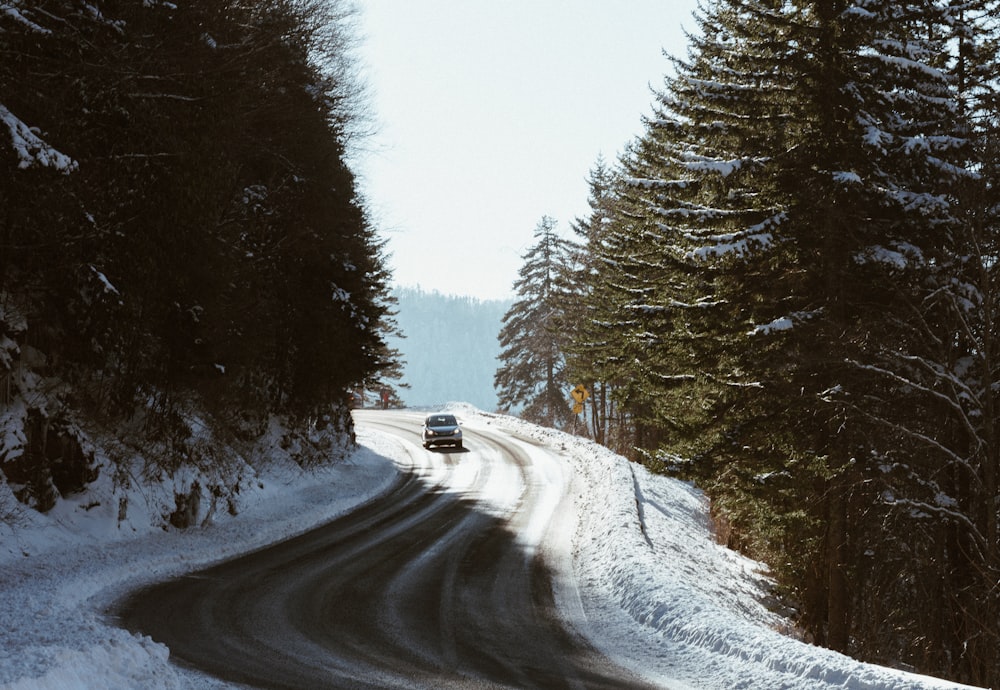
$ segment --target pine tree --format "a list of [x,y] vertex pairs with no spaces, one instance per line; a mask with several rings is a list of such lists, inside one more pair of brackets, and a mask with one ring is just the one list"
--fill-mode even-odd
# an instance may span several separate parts
[[565,298],[561,285],[563,276],[567,274],[568,249],[566,243],[556,232],[556,220],[544,215],[533,232],[536,242],[523,256],[524,261],[514,285],[516,299],[503,318],[503,325],[498,336],[501,348],[500,365],[494,379],[501,409],[522,408],[520,414],[524,419],[556,428],[567,429],[573,420],[568,401],[571,387],[565,377],[564,342],[565,336],[560,329],[559,318]]
[[[939,674],[979,685],[994,684],[1000,670],[991,651],[998,644],[997,597],[992,586],[998,574],[996,520],[996,365],[996,292],[994,270],[997,246],[995,140],[995,74],[997,62],[997,6],[995,2],[952,3],[933,33],[951,37],[952,54],[940,53],[930,62],[952,74],[955,131],[976,143],[962,149],[970,175],[956,175],[947,199],[958,221],[948,227],[946,248],[920,273],[924,289],[899,295],[899,312],[888,322],[905,336],[905,347],[886,348],[881,358],[868,366],[881,387],[870,389],[868,413],[885,441],[878,453],[880,464],[873,480],[884,500],[869,513],[883,526],[891,525],[894,532],[910,535],[906,549],[885,549],[886,559],[861,561],[859,576],[872,584],[859,589],[858,610],[891,601],[888,621],[861,640],[862,651],[894,649],[896,658],[918,659]],[[934,605],[913,609],[904,603],[915,599],[933,601]],[[918,650],[908,643],[919,632],[926,637]],[[893,639],[880,630],[898,631]]]
[[[872,393],[904,395],[905,385],[891,386],[870,368],[891,353],[906,353],[911,344],[905,318],[898,322],[903,301],[919,302],[928,290],[927,273],[949,255],[955,220],[946,198],[962,173],[964,139],[953,118],[955,101],[947,76],[934,61],[945,52],[942,16],[932,4],[882,3],[862,11],[851,3],[714,2],[701,17],[701,33],[687,62],[677,61],[628,170],[636,198],[649,209],[627,236],[637,248],[643,235],[655,235],[660,247],[659,269],[636,276],[628,292],[648,300],[636,333],[653,333],[666,357],[702,381],[709,413],[702,419],[705,443],[694,455],[694,476],[701,476],[745,547],[795,566],[780,573],[803,599],[805,626],[824,644],[847,650],[851,632],[851,536],[865,532],[862,511],[880,501],[868,482],[883,441],[870,422]],[[690,392],[660,385],[660,399],[678,399]]]
[[577,239],[570,242],[570,261],[566,287],[567,299],[562,308],[561,327],[566,336],[566,368],[568,378],[582,384],[591,394],[584,409],[589,409],[589,432],[597,442],[624,450],[628,446],[613,440],[622,436],[617,425],[613,386],[606,378],[602,363],[607,355],[607,341],[591,337],[600,321],[601,303],[597,296],[603,274],[601,267],[606,234],[614,219],[617,178],[603,158],[599,157],[588,178],[590,214],[585,218],[577,218],[570,226]]

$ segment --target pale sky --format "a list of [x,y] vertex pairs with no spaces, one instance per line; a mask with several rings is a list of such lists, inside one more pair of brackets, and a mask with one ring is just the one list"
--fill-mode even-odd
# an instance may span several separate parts
[[688,43],[683,30],[694,30],[694,0],[361,0],[361,53],[378,128],[359,166],[361,184],[382,236],[388,239],[389,264],[397,284],[446,294],[491,299],[508,299],[536,227],[544,214],[555,218],[562,234],[570,235],[569,222],[588,213],[586,179],[600,154],[611,163],[631,140],[642,132],[641,117],[652,113],[652,88],[659,89],[670,65],[662,52],[685,57]]

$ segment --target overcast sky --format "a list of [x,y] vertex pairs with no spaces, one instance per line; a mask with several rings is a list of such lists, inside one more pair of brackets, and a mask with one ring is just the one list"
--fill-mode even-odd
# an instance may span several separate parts
[[641,117],[651,113],[651,87],[658,89],[671,66],[662,53],[685,56],[695,0],[365,0],[360,5],[361,55],[379,129],[360,164],[361,183],[379,229],[387,241],[395,283],[448,294],[490,299],[509,298],[524,254],[533,244],[533,231],[544,214],[556,218],[560,230],[568,236],[570,220],[587,214],[587,176],[600,154],[611,162],[642,129]]

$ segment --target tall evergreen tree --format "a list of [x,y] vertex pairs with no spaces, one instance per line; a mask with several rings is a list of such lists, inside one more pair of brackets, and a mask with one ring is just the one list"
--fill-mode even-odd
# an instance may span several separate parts
[[565,377],[564,338],[558,318],[565,298],[561,285],[567,272],[568,250],[566,242],[556,233],[556,220],[544,215],[533,232],[536,242],[523,256],[524,261],[514,285],[516,299],[503,318],[503,325],[498,337],[501,346],[500,365],[494,379],[501,409],[521,408],[521,416],[530,421],[556,428],[568,428],[573,418],[568,402],[571,387]]
[[[694,454],[694,476],[702,477],[745,545],[793,568],[778,570],[804,601],[804,625],[824,644],[847,651],[851,634],[852,554],[867,535],[863,512],[881,500],[868,481],[889,441],[869,424],[873,393],[907,395],[906,385],[891,386],[869,367],[892,358],[897,369],[914,344],[899,305],[928,294],[928,276],[952,250],[956,220],[947,198],[963,174],[965,138],[954,117],[956,98],[938,57],[946,52],[944,15],[934,3],[880,3],[863,8],[849,1],[779,3],[735,0],[707,5],[689,61],[679,61],[628,167],[635,196],[648,210],[625,236],[637,247],[644,236],[656,236],[660,255],[645,277],[636,272],[629,292],[647,300],[637,332],[654,333],[678,374],[689,371],[707,394],[702,446]],[[692,388],[660,384],[658,400],[684,400]]]
[[567,279],[567,300],[563,306],[561,320],[563,331],[566,335],[567,374],[570,379],[584,385],[591,393],[586,406],[589,410],[589,432],[598,443],[625,448],[612,440],[619,435],[613,431],[616,416],[612,384],[605,379],[601,362],[607,355],[607,342],[590,337],[599,318],[600,303],[596,296],[600,288],[600,278],[603,274],[600,268],[605,240],[605,235],[612,224],[615,212],[615,187],[618,179],[603,157],[599,157],[588,178],[590,214],[571,223],[571,228],[577,239],[570,243],[570,261]]
[[[875,481],[884,500],[870,513],[900,533],[912,535],[906,550],[887,550],[885,559],[859,561],[859,576],[871,584],[859,589],[858,609],[865,610],[875,601],[897,603],[887,609],[889,620],[860,636],[862,651],[894,649],[898,658],[917,658],[938,673],[979,685],[993,685],[1000,671],[991,651],[998,642],[998,600],[992,584],[997,580],[996,431],[996,297],[995,279],[997,224],[995,148],[997,6],[995,2],[950,3],[934,33],[951,36],[952,53],[937,54],[935,64],[950,71],[955,101],[954,128],[975,143],[963,149],[970,175],[958,176],[947,198],[958,222],[948,228],[948,249],[923,271],[924,289],[900,296],[900,312],[890,323],[905,335],[906,348],[886,349],[881,360],[869,366],[881,387],[870,390],[867,412],[885,440]],[[916,599],[935,601],[935,606],[913,609],[904,603]],[[920,630],[926,637],[919,649],[900,641],[914,638]],[[891,640],[884,630],[904,631]]]

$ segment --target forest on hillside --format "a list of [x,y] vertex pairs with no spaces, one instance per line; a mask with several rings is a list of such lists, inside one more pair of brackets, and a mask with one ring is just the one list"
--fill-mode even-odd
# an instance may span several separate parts
[[1000,468],[1000,89],[1000,4],[994,0],[826,1],[719,0],[702,4],[686,58],[674,58],[640,134],[616,161],[598,160],[590,174],[590,211],[563,236],[547,216],[539,222],[500,335],[503,346],[497,380],[501,400],[521,403],[534,420],[567,429],[576,422],[564,393],[580,383],[589,436],[652,468],[694,481],[709,494],[720,539],[770,564],[802,630],[812,641],[866,659],[982,686],[1000,685],[1000,506],[997,499]]
[[397,395],[405,405],[420,407],[435,407],[451,402],[467,402],[485,411],[492,412],[498,409],[497,395],[493,387],[493,378],[500,349],[497,337],[503,315],[510,303],[502,300],[486,300],[424,291],[418,287],[398,287],[392,291],[398,312],[397,320],[402,336],[392,335],[387,338],[388,347],[398,352],[403,364],[400,382],[404,387]]
[[120,483],[178,477],[176,524],[192,517],[185,506],[203,496],[223,500],[241,490],[231,459],[249,455],[265,427],[280,426],[300,463],[324,462],[349,446],[352,428],[346,402],[350,388],[375,383],[395,365],[383,337],[394,328],[383,253],[347,160],[353,138],[365,134],[363,90],[352,63],[353,28],[347,2],[205,0],[199,3],[2,0],[0,10],[0,512],[11,517],[19,505],[45,511],[104,472]]

